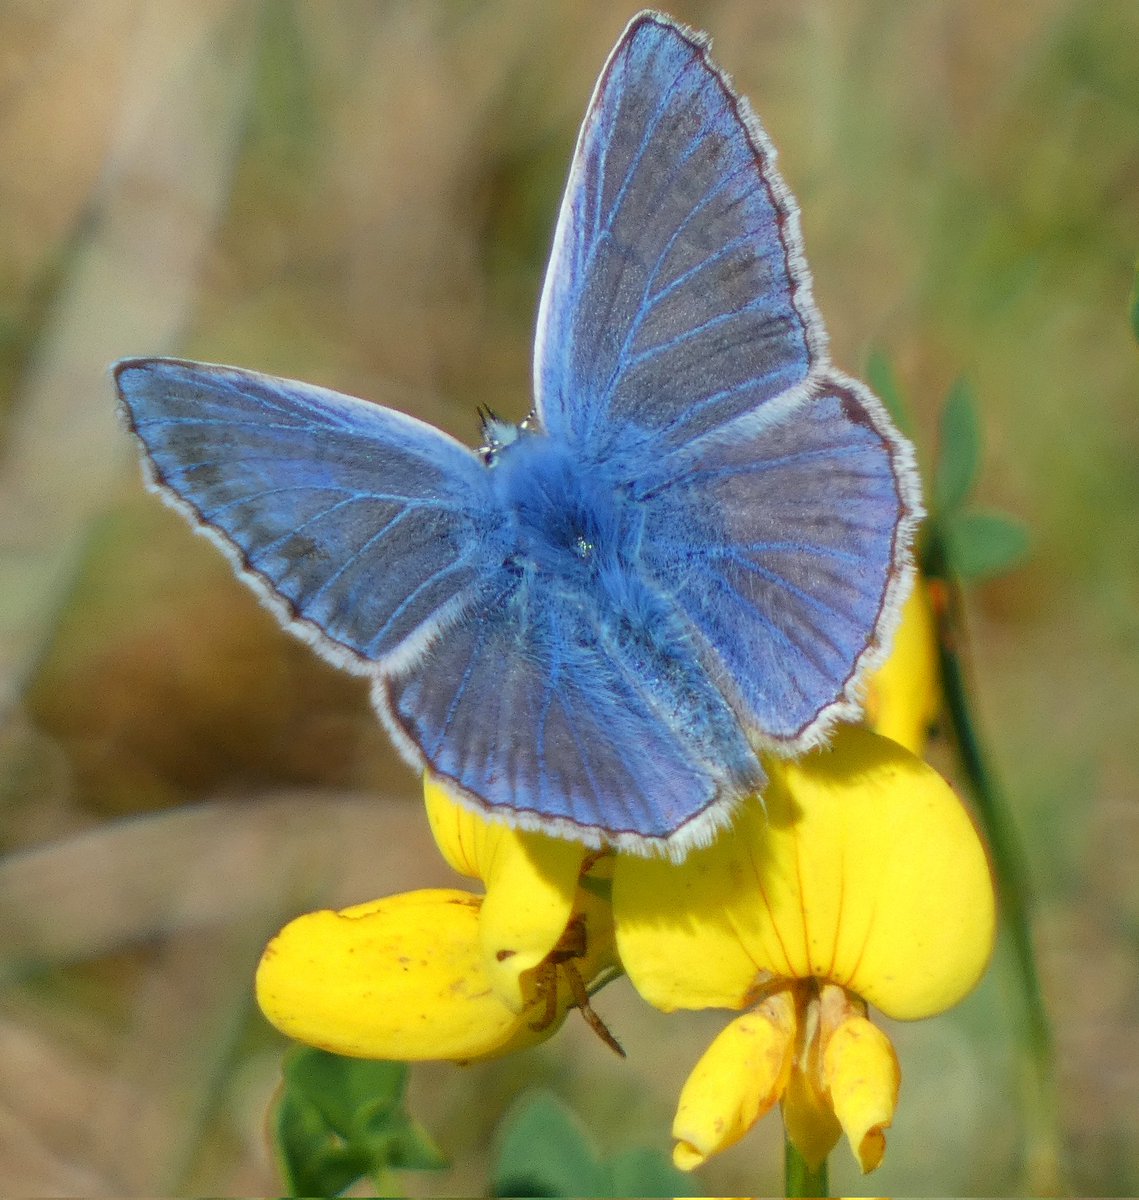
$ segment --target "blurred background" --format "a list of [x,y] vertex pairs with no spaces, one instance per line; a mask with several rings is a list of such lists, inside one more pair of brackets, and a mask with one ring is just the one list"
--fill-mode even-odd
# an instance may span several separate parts
[[[280,631],[215,550],[142,489],[132,450],[115,420],[106,364],[126,354],[178,354],[302,378],[414,412],[474,445],[478,403],[517,419],[528,409],[532,330],[542,271],[577,128],[600,67],[635,6],[603,0],[338,0],[320,5],[292,0],[3,0],[0,4],[0,1043],[0,1192],[25,1194],[270,1193],[279,1186],[263,1132],[283,1045],[252,1007],[251,973],[264,942],[292,914],[452,880],[428,837],[417,784],[375,723],[362,682],[337,674]],[[1139,7],[1131,0],[967,0],[947,6],[884,0],[673,3],[675,15],[713,34],[717,56],[764,120],[801,207],[807,250],[837,364],[861,374],[873,349],[887,356],[911,405],[922,456],[932,461],[941,401],[960,374],[975,385],[987,445],[979,500],[1018,515],[1032,530],[1032,555],[1020,571],[970,591],[970,657],[981,718],[1027,852],[1036,895],[1034,934],[1058,1051],[1059,1186],[1098,1195],[1139,1192],[1139,464],[1139,353],[1126,319],[1139,236]],[[677,1090],[723,1014],[660,1015],[619,982],[596,1005],[630,1052],[622,1064],[576,1019],[543,1048],[500,1063],[415,1069],[412,1107],[457,1165],[448,1173],[407,1178],[414,1192],[455,1195],[484,1189],[488,1144],[502,1112],[525,1082],[545,1082],[571,1103],[607,1149],[668,1145]],[[906,1077],[886,1164],[870,1183],[878,1193],[1007,1194],[1037,1182],[1004,948],[978,992],[950,1015],[893,1031]],[[693,1181],[706,1194],[775,1194],[781,1186],[781,1134],[775,1117]],[[831,1165],[837,1191],[864,1189],[840,1145]]]

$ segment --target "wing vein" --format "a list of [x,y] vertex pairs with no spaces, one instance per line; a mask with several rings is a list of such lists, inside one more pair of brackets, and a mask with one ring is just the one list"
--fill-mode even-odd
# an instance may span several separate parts
[[[852,622],[850,614],[833,605],[829,604],[789,581],[781,574],[734,553],[730,552],[713,556],[731,561],[744,570],[761,578],[793,595],[808,608],[820,614],[835,616],[848,623]],[[829,644],[836,654],[843,654],[842,648],[834,643],[829,634],[821,629],[815,628],[814,632],[823,640]]]
[[[351,489],[336,485],[326,485],[315,486],[307,485],[295,485],[266,489],[241,496],[210,510],[208,518],[212,523],[221,514],[238,507],[267,497],[299,492],[319,493],[323,492],[340,493],[348,493]],[[324,514],[332,510],[325,509]]]
[[[366,656],[370,657],[375,653],[379,645],[397,621],[419,595],[438,581],[467,567],[471,560],[471,555],[468,551],[462,556],[441,567],[423,580],[395,609],[381,628],[368,642],[365,649]],[[454,594],[461,595],[464,588]]]
[[440,725],[432,752],[428,757],[434,762],[438,759],[441,747],[468,686],[483,646],[481,639],[472,651],[471,656],[457,687],[446,714]]
[[[696,56],[686,60],[669,85],[661,90],[660,99],[643,132],[636,151],[626,171],[620,187],[607,216],[604,229],[595,237],[587,263],[587,270],[592,264],[592,256],[601,240],[610,233],[634,178],[653,139],[674,99],[673,93],[683,76],[700,60]],[[705,86],[706,81],[699,86]]]
[[[341,564],[339,568],[326,578],[316,590],[305,601],[306,606],[310,607],[351,567],[376,543],[386,536],[410,514],[410,510],[405,508],[395,514],[376,532],[369,537]],[[280,540],[287,540],[288,534]]]
[[719,314],[671,338],[640,351],[625,363],[625,371],[639,366],[657,356],[675,349],[686,342],[703,335],[713,329],[736,320],[745,315],[759,312],[778,303],[778,299],[765,295],[760,295],[743,307]]
[[257,548],[256,552],[247,554],[250,563],[256,566],[266,554],[272,551],[298,533],[331,514],[361,498],[357,496],[351,496],[346,499],[337,502],[315,513],[297,526],[293,526],[283,534]]
[[661,483],[650,491],[640,494],[643,500],[680,486],[687,486],[698,480],[713,480],[741,475],[762,474],[772,469],[797,464],[847,457],[866,452],[866,447],[860,443],[847,446],[829,447],[820,450],[798,451],[772,458],[763,459],[745,464],[734,464],[722,467],[694,468]]

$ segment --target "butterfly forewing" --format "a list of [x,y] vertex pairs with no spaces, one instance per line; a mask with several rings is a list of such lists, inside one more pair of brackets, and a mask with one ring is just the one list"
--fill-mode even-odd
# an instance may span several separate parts
[[366,664],[431,635],[471,599],[471,587],[491,568],[500,521],[483,466],[471,451],[429,426],[398,413],[314,387],[225,367],[152,359],[120,363],[115,374],[131,428],[142,443],[153,482],[215,536],[286,620],[294,620],[333,657]]
[[773,167],[770,144],[708,57],[705,44],[654,14],[636,18],[609,59],[583,125],[555,238],[539,318],[535,365],[538,412],[553,435],[572,439],[588,455],[609,455],[623,448],[641,449],[648,460],[716,429],[801,382],[822,346],[798,245],[797,216]]

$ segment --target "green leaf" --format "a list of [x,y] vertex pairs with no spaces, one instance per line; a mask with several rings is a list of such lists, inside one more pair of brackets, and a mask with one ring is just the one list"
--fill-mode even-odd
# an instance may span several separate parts
[[498,1196],[597,1196],[605,1194],[608,1174],[602,1167],[596,1147],[575,1114],[557,1097],[546,1091],[533,1091],[522,1097],[507,1116],[500,1134],[499,1149],[492,1182],[492,1194]]
[[891,363],[884,353],[876,348],[872,348],[867,361],[866,374],[871,389],[881,399],[898,428],[903,433],[912,438],[912,424],[907,406],[902,395]]
[[637,1196],[684,1196],[693,1194],[693,1179],[673,1166],[664,1153],[654,1149],[635,1149],[603,1160],[595,1143],[571,1109],[549,1091],[531,1091],[519,1101],[505,1119],[500,1136],[499,1151],[493,1178],[492,1194],[498,1196],[581,1196],[604,1197]]
[[298,1047],[289,1054],[283,1067],[284,1087],[277,1107],[274,1126],[279,1160],[286,1183],[294,1195],[335,1195],[367,1174],[379,1188],[390,1171],[398,1169],[438,1169],[448,1164],[426,1132],[406,1111],[404,1100],[408,1071],[406,1064],[348,1059],[307,1047]]
[[1004,573],[1019,563],[1028,552],[1030,541],[1027,529],[1020,523],[1001,513],[985,511],[971,511],[956,514],[945,523],[944,536],[950,566],[961,579],[972,580],[991,577]]
[[614,1157],[607,1163],[610,1182],[608,1194],[613,1196],[662,1197],[681,1197],[696,1195],[696,1185],[692,1175],[677,1169],[663,1152],[649,1148],[640,1148]]
[[346,1058],[309,1047],[298,1047],[288,1055],[282,1068],[287,1092],[304,1097],[319,1109],[330,1128],[345,1137],[353,1136],[383,1122],[392,1113],[401,1110],[408,1073],[407,1064]]
[[1139,341],[1139,263],[1137,261],[1130,299],[1130,321],[1133,334],[1137,341]]
[[975,480],[980,460],[980,433],[972,389],[964,380],[958,380],[951,389],[942,412],[939,452],[934,484],[934,502],[938,513],[947,514],[958,508],[966,498]]
[[381,1137],[372,1140],[373,1147],[383,1147],[383,1154],[376,1154],[376,1162],[382,1162],[383,1169],[416,1170],[440,1170],[450,1165],[447,1158],[420,1124],[405,1113],[399,1122],[392,1122]]
[[286,1093],[277,1104],[274,1122],[274,1134],[278,1161],[286,1191],[293,1196],[335,1196],[369,1173],[370,1163],[366,1150],[351,1147],[329,1129],[318,1109],[303,1099]]

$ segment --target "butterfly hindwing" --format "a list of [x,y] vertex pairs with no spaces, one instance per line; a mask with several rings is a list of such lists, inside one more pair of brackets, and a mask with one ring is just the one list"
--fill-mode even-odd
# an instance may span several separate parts
[[751,112],[708,58],[705,42],[655,14],[643,14],[630,25],[602,73],[581,132],[557,228],[539,314],[535,364],[536,407],[548,430],[598,457],[640,447],[649,460],[722,426],[801,382],[823,347],[799,244],[797,212],[773,166],[774,152]]
[[390,410],[311,386],[231,368],[169,360],[127,360],[116,367],[116,378],[129,425],[142,445],[153,484],[215,538],[280,615],[337,661],[361,670],[428,637],[470,601],[472,584],[487,571],[500,521],[484,467],[476,455],[431,426]]
[[602,604],[541,585],[542,580],[499,577],[471,610],[417,658],[379,683],[377,701],[398,738],[417,745],[439,774],[477,804],[508,814],[522,825],[622,847],[662,844],[720,800],[762,785],[763,773],[731,710],[708,679],[702,665],[667,622],[623,636]]
[[681,468],[656,484],[645,479],[645,569],[669,591],[724,664],[751,725],[776,742],[810,741],[836,717],[854,715],[854,685],[864,659],[877,651],[876,632],[903,579],[899,527],[912,521],[903,477],[909,469],[903,451],[884,433],[876,402],[859,384],[837,377],[821,380],[809,394],[794,395],[736,426],[733,438],[698,443]]

